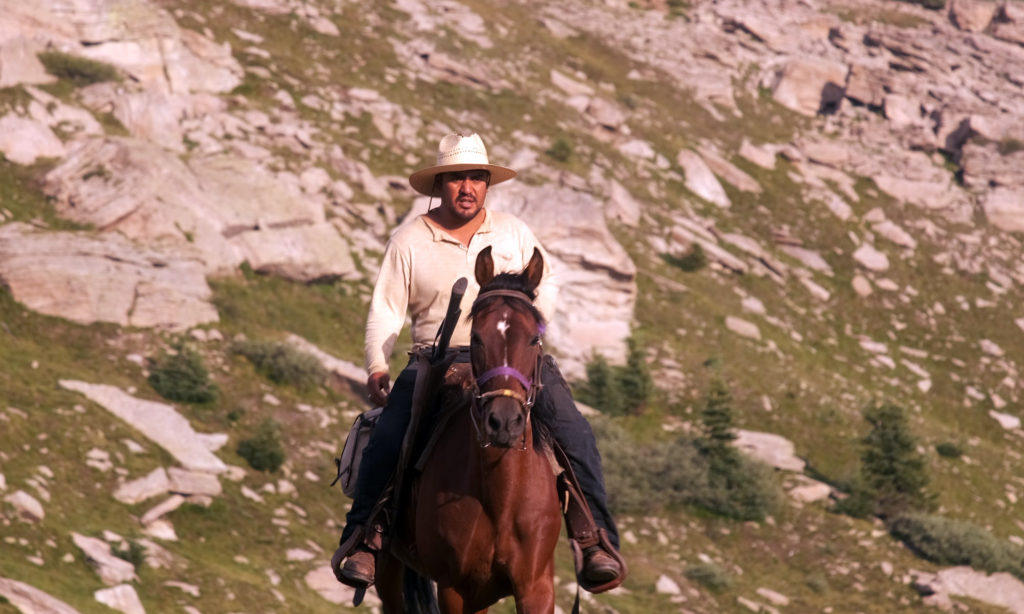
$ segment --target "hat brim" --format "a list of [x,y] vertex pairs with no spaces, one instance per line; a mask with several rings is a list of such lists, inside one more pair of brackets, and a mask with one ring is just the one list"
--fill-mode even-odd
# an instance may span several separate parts
[[512,169],[496,165],[473,163],[466,164],[454,164],[434,166],[414,172],[409,177],[409,183],[415,191],[426,196],[440,197],[440,190],[434,190],[434,178],[439,174],[447,172],[453,172],[469,170],[485,170],[491,172],[489,187],[516,177],[517,172]]

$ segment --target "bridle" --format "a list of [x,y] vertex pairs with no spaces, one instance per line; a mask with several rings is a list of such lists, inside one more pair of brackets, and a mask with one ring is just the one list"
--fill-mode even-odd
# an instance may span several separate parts
[[[540,343],[531,378],[525,375],[516,368],[505,365],[492,368],[479,375],[474,374],[475,395],[470,414],[481,448],[490,447],[491,442],[485,439],[478,423],[475,410],[482,409],[490,402],[496,398],[504,397],[511,398],[517,402],[525,414],[525,420],[529,422],[532,408],[538,392],[542,386],[540,382],[543,356],[543,347]],[[528,295],[523,292],[515,290],[498,289],[480,293],[473,304],[473,310],[481,301],[496,297],[505,297],[517,299],[532,305],[532,301]],[[520,383],[526,391],[526,395],[510,388],[500,388],[480,393],[483,384],[500,376],[510,377]],[[543,335],[545,328],[544,322],[539,322],[539,334]],[[521,450],[526,450],[525,428]]]

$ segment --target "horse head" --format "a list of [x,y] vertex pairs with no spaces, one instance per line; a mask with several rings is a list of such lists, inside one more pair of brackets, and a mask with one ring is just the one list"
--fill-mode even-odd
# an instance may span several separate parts
[[520,274],[502,273],[495,276],[491,248],[487,246],[478,256],[475,266],[475,276],[481,290],[471,309],[471,364],[478,391],[473,410],[479,438],[483,446],[511,447],[513,442],[521,441],[525,449],[529,417],[539,381],[542,354],[541,337],[544,327],[543,318],[532,303],[543,274],[543,257],[536,247],[526,268]]

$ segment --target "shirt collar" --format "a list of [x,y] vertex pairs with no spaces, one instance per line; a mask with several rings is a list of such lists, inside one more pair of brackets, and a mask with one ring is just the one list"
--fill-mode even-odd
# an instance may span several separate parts
[[[421,214],[422,223],[429,229],[434,242],[444,242],[459,243],[449,233],[428,220],[427,214]],[[485,219],[476,233],[477,234],[493,232],[493,220],[490,211],[484,208]]]

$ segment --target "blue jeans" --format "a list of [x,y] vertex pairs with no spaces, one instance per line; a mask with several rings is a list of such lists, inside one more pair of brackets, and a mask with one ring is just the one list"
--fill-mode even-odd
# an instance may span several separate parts
[[[533,417],[546,427],[566,453],[598,527],[606,530],[612,544],[619,549],[619,538],[616,526],[608,508],[601,461],[592,429],[573,401],[569,387],[552,357],[545,355],[541,378],[543,385],[537,396],[533,411]],[[364,450],[359,472],[355,497],[346,518],[347,523],[341,538],[342,543],[350,536],[355,527],[366,524],[372,510],[395,470],[405,434],[411,419],[411,407],[416,370],[411,362],[397,378],[389,394],[387,402]]]

